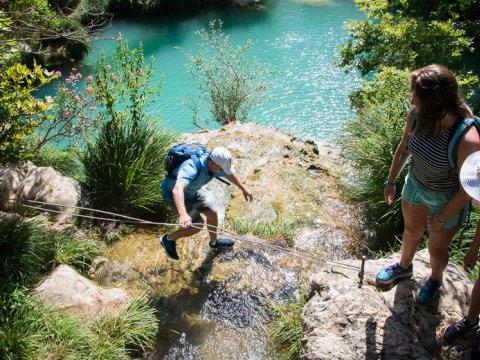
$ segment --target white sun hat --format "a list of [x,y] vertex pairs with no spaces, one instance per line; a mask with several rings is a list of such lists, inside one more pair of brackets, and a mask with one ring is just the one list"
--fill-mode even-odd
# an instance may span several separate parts
[[232,158],[231,154],[226,148],[220,147],[215,147],[211,152],[209,156],[212,161],[221,167],[224,172],[228,175],[232,175],[234,173],[234,169],[232,163]]
[[460,173],[460,181],[466,193],[479,203],[480,201],[480,150],[469,155],[465,160],[461,168]]

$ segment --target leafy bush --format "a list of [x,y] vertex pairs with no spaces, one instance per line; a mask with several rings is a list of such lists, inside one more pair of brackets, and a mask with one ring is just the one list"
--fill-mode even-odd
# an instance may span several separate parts
[[401,99],[408,99],[410,96],[409,84],[410,76],[410,71],[406,70],[400,70],[393,67],[381,67],[379,72],[374,75],[372,79],[364,79],[358,91],[350,94],[351,107],[357,110],[361,110],[380,104],[388,102],[392,99],[392,94]]
[[49,82],[55,78],[53,74],[47,72],[39,66],[35,65],[31,70],[24,65],[18,63],[5,69],[1,69],[0,85],[0,164],[27,158],[30,154],[26,141],[26,137],[34,132],[37,126],[42,123],[45,119],[44,111],[51,108],[49,101],[36,99],[33,95],[34,91],[40,86]]
[[400,192],[406,170],[398,177],[397,195],[393,204],[389,206],[385,203],[383,193],[383,184],[389,172],[394,153],[403,133],[404,126],[409,104],[403,97],[394,96],[382,103],[373,104],[359,112],[356,118],[345,126],[342,137],[339,141],[343,157],[348,161],[352,168],[352,173],[348,176],[347,183],[351,195],[358,203],[365,218],[365,226],[382,242],[382,246],[389,246],[397,234],[401,233],[403,229],[403,222],[400,203]]
[[195,33],[200,37],[199,49],[197,53],[186,53],[190,63],[187,68],[192,77],[196,80],[200,95],[199,99],[186,103],[193,111],[193,122],[200,127],[200,100],[204,101],[214,121],[222,125],[238,120],[242,121],[246,119],[250,110],[265,99],[266,91],[266,78],[268,71],[266,67],[255,60],[247,57],[248,52],[252,45],[252,41],[248,41],[244,44],[234,47],[231,43],[228,35],[223,34],[221,21],[212,20],[209,24],[209,31],[203,29]]

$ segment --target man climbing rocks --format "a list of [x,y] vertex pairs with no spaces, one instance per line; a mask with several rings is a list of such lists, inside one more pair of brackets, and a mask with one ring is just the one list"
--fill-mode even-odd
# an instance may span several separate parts
[[[219,238],[217,233],[218,221],[217,210],[211,206],[198,191],[215,177],[224,177],[239,188],[243,193],[246,201],[253,201],[252,191],[244,185],[234,173],[231,154],[226,148],[216,147],[211,151],[201,152],[184,161],[168,175],[161,185],[164,199],[170,205],[175,205],[179,216],[180,228],[171,234],[164,234],[159,241],[169,257],[175,260],[179,259],[176,248],[176,241],[200,232],[204,221],[200,214],[203,213],[206,217],[210,241],[208,242],[212,248],[225,248],[234,246],[234,240],[226,238]],[[201,225],[192,228],[192,223]]]

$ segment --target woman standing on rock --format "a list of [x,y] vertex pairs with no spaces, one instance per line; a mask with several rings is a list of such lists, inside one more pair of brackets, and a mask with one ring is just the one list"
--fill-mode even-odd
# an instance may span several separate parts
[[[434,64],[412,72],[410,87],[412,105],[408,114],[402,138],[396,150],[387,180],[385,181],[384,196],[388,205],[392,204],[395,196],[396,180],[408,159],[412,158],[411,164],[402,193],[402,211],[404,219],[404,228],[400,261],[379,271],[375,281],[379,285],[391,285],[402,279],[411,277],[413,272],[412,262],[425,230],[429,230],[428,248],[430,256],[431,274],[417,294],[417,302],[430,305],[437,297],[442,281],[443,272],[449,260],[448,247],[455,233],[467,216],[470,198],[460,186],[457,172],[450,164],[448,156],[448,146],[452,135],[460,122],[472,115],[470,110],[460,97],[457,82],[452,72],[443,66]],[[460,168],[467,156],[480,149],[480,139],[477,129],[473,125],[460,139],[456,155],[456,169]]]

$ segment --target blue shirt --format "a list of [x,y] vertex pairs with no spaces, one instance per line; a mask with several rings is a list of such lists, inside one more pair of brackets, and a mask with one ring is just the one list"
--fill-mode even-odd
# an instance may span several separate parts
[[208,183],[215,177],[221,177],[226,175],[223,171],[212,173],[208,172],[207,163],[208,153],[201,156],[200,159],[201,166],[199,170],[196,169],[194,159],[189,159],[182,163],[178,168],[174,170],[172,174],[174,178],[166,177],[161,185],[164,200],[170,203],[174,203],[172,191],[177,181],[185,184],[185,191],[184,193],[185,199],[194,199],[201,187]]

